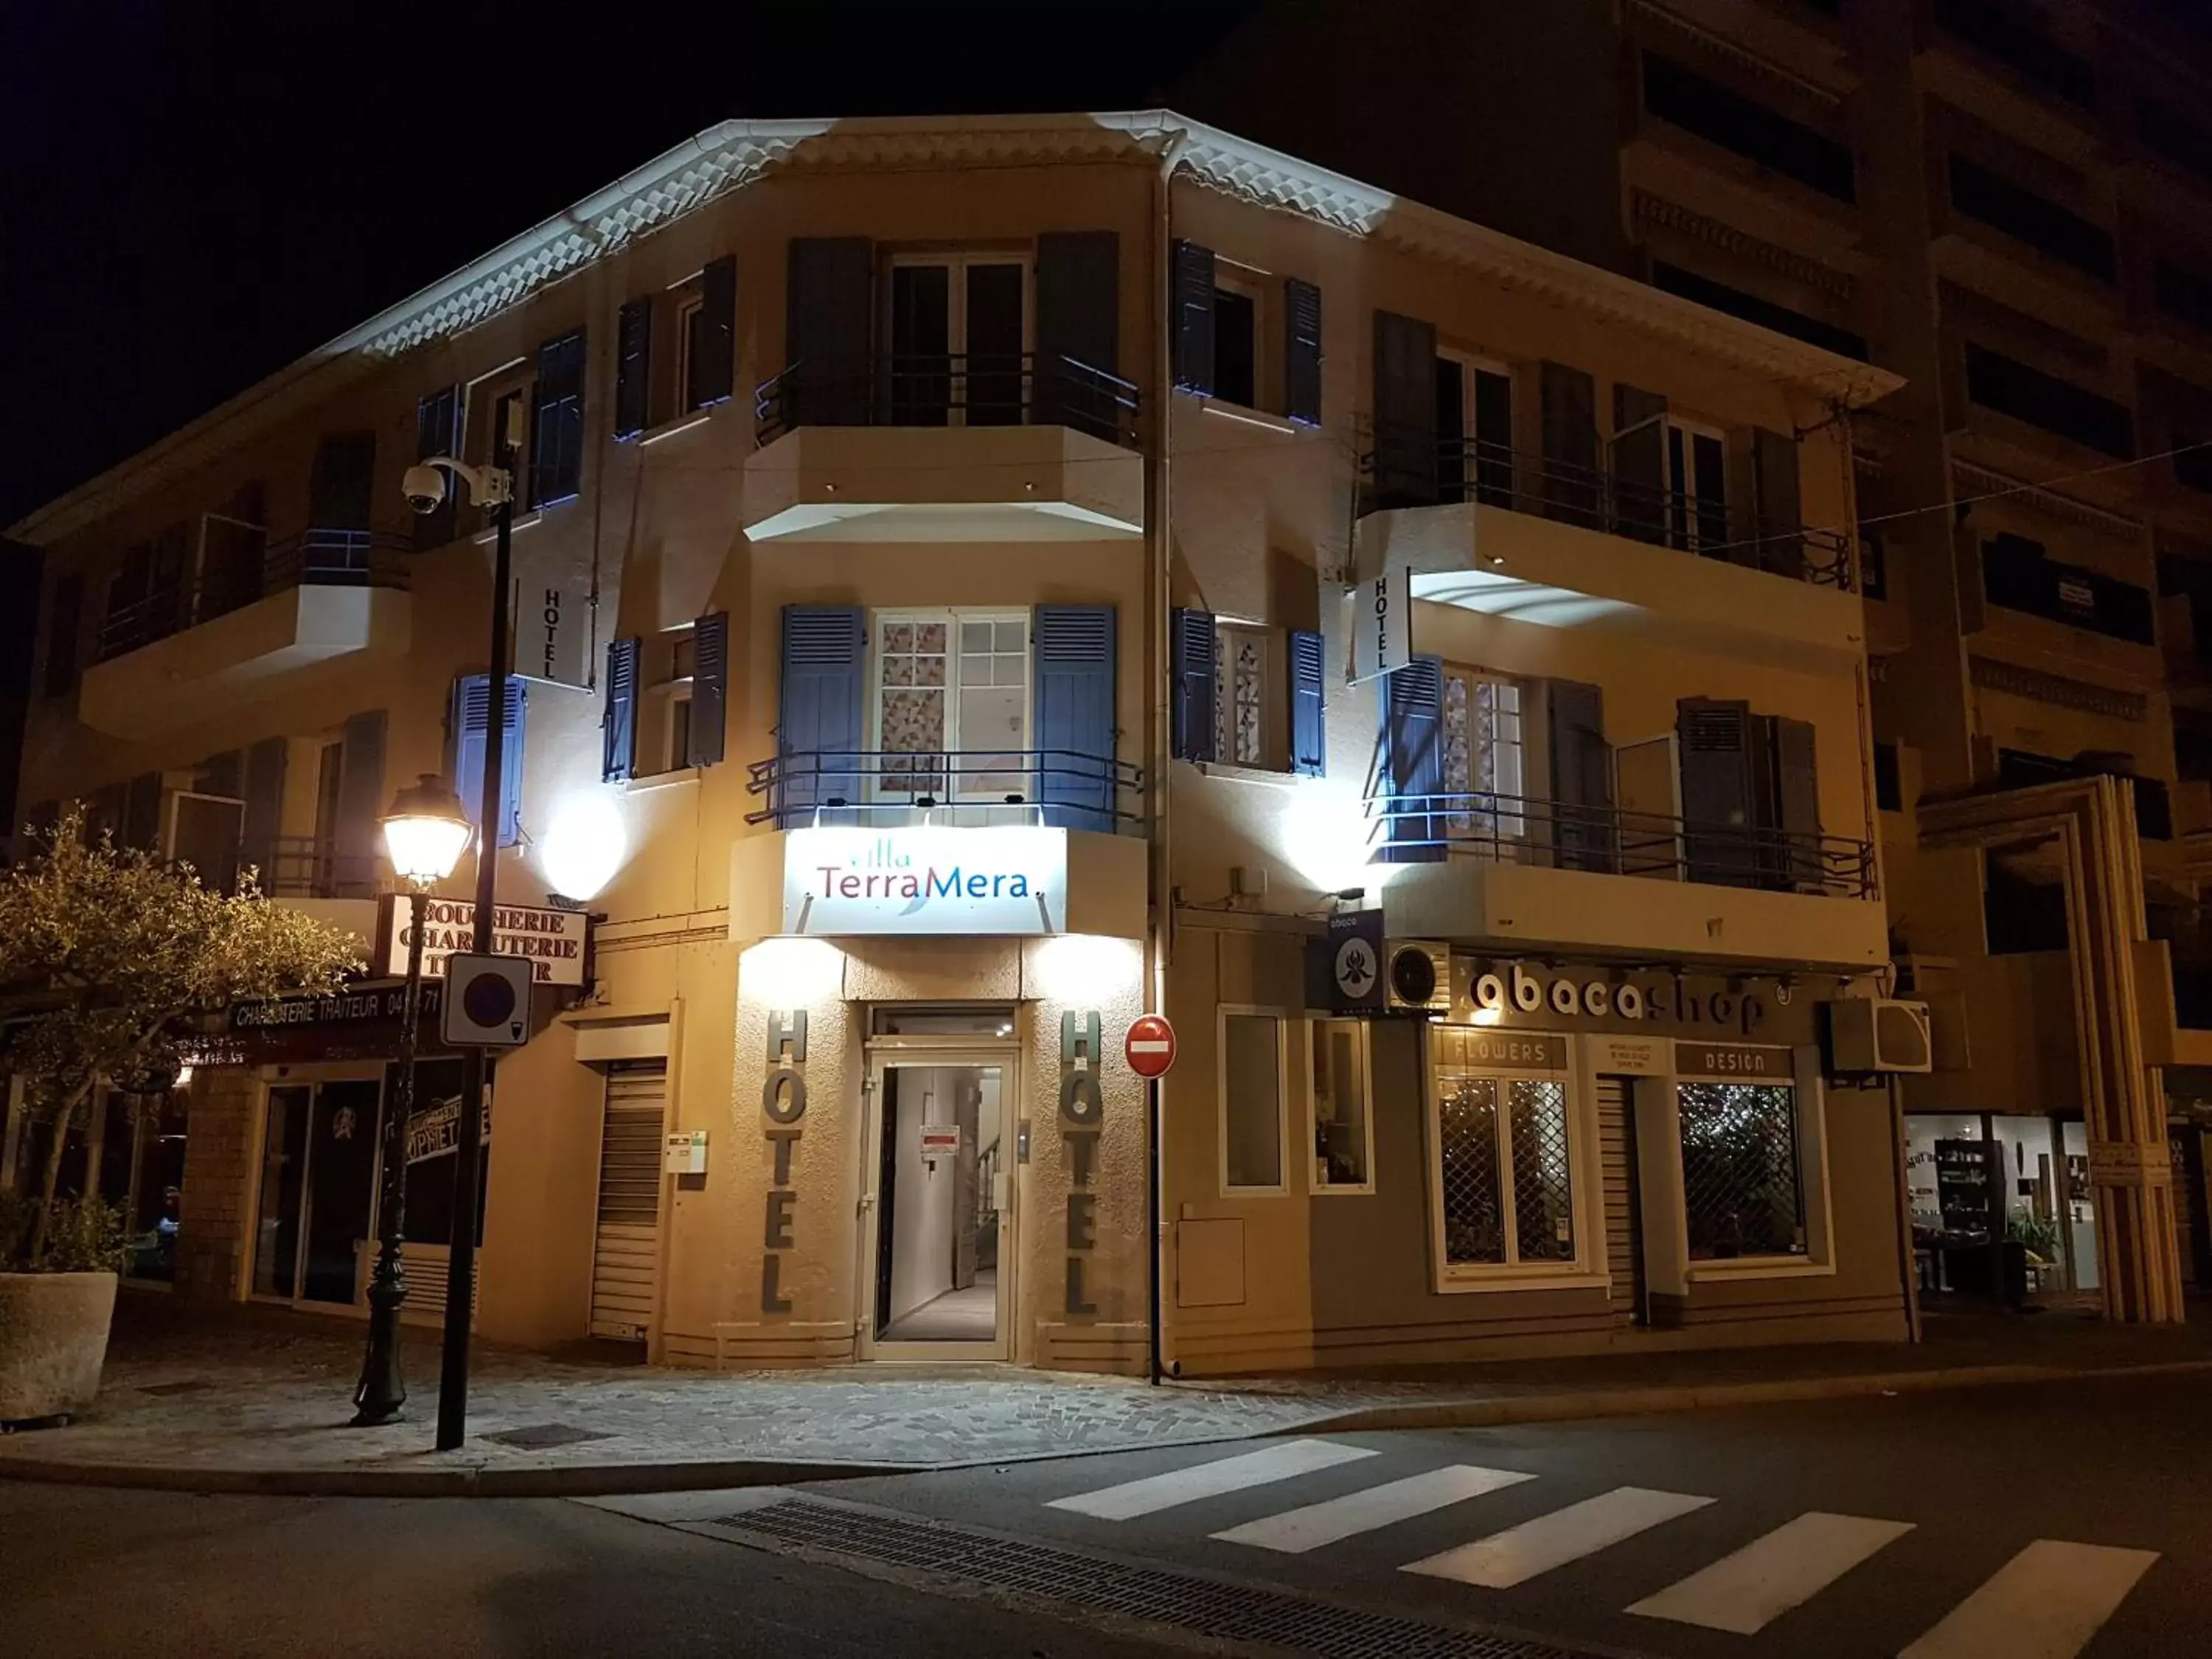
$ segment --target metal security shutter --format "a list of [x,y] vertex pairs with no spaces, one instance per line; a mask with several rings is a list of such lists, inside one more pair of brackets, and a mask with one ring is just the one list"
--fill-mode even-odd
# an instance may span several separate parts
[[1643,1324],[1646,1303],[1638,1199],[1636,1181],[1636,1152],[1630,1081],[1623,1078],[1601,1076],[1595,1079],[1603,1203],[1611,1285],[1608,1297],[1616,1323]]
[[648,1329],[658,1299],[662,1140],[665,1090],[665,1068],[615,1071],[609,1075],[603,1121],[590,1330],[594,1336],[641,1340]]

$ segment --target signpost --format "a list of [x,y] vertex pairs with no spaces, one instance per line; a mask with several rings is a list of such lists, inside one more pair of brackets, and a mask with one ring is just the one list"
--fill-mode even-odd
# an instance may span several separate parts
[[1173,1065],[1178,1049],[1174,1030],[1164,1016],[1147,1012],[1133,1022],[1124,1040],[1125,1058],[1131,1070],[1146,1084],[1146,1115],[1148,1229],[1152,1252],[1149,1279],[1149,1381],[1158,1386],[1163,1376],[1160,1335],[1162,1259],[1160,1218],[1161,1177],[1159,1080]]

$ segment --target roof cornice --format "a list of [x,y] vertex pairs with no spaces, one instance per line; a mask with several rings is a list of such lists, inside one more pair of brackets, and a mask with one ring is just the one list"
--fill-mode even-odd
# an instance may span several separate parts
[[649,163],[392,307],[18,522],[8,534],[41,545],[80,529],[403,352],[463,332],[709,201],[779,172],[965,165],[1033,166],[1091,162],[1167,163],[1200,185],[1425,257],[1449,260],[1508,286],[1559,301],[1852,406],[1881,398],[1904,383],[1897,377],[1413,202],[1351,178],[1164,109],[1091,114],[723,122],[674,147]]

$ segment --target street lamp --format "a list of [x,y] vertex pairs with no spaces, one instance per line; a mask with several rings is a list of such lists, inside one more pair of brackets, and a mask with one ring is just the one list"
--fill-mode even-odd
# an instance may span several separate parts
[[381,825],[386,852],[410,902],[407,969],[403,996],[398,1069],[384,1121],[379,1222],[380,1248],[368,1294],[371,1314],[363,1367],[355,1397],[356,1426],[380,1425],[396,1419],[407,1397],[399,1364],[398,1314],[406,1292],[401,1253],[404,1207],[406,1127],[413,1101],[426,896],[429,889],[450,875],[474,832],[459,800],[441,777],[426,773],[416,784],[398,790]]

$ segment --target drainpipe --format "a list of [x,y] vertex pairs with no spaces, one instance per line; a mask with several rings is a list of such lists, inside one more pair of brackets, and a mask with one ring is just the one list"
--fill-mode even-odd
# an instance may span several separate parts
[[[1174,318],[1171,260],[1172,178],[1188,140],[1187,131],[1170,131],[1153,185],[1155,215],[1152,286],[1155,348],[1151,517],[1152,548],[1151,629],[1153,650],[1147,787],[1156,901],[1152,918],[1152,1007],[1164,1012],[1174,928],[1169,802],[1171,742],[1170,575],[1172,555],[1170,471]],[[1162,1321],[1167,1220],[1164,1212],[1164,1165],[1163,1114],[1152,1111],[1147,1151],[1152,1380],[1157,1382],[1163,1364],[1171,1376],[1179,1367],[1162,1358],[1164,1340]],[[1163,1085],[1148,1085],[1151,1098],[1158,1101]]]

